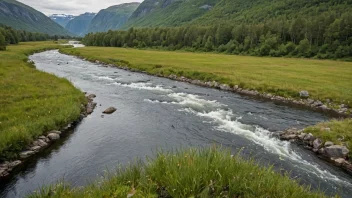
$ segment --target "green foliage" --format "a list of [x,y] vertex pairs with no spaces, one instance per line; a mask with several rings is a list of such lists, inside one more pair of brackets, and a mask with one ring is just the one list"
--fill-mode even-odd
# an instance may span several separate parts
[[0,32],[0,51],[5,51],[6,49],[6,43],[5,36],[1,34],[3,33]]
[[228,151],[216,147],[212,148],[183,150],[174,152],[158,152],[155,159],[147,158],[145,165],[138,161],[125,168],[118,169],[116,173],[112,175],[107,174],[102,180],[83,188],[71,188],[67,185],[61,184],[54,186],[45,187],[29,196],[29,198],[60,197],[74,198],[83,197],[89,198],[112,197],[135,197],[139,198],[174,197],[262,197],[311,198],[322,198],[326,197],[323,193],[311,191],[309,187],[305,186],[299,185],[297,181],[290,179],[287,173],[283,175],[274,171],[272,167],[261,167],[251,160],[245,160],[238,155],[233,155]]
[[81,104],[85,102],[84,95],[78,90],[67,80],[36,70],[31,64],[27,63],[27,56],[32,53],[61,47],[59,45],[55,45],[50,42],[36,42],[32,43],[28,42],[8,46],[8,50],[0,53],[0,110],[0,163],[5,160],[16,158],[16,154],[23,149],[36,138],[44,133],[64,126],[78,118],[81,110]]
[[23,30],[31,32],[42,33],[53,35],[73,36],[72,34],[46,16],[42,13],[26,5],[14,0],[0,0],[0,23],[11,27],[19,30]]

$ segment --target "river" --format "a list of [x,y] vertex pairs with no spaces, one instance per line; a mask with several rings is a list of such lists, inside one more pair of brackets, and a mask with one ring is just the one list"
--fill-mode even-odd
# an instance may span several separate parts
[[[52,148],[29,162],[23,171],[15,174],[7,181],[0,184],[0,197],[12,198],[22,197],[44,185],[53,184],[62,180],[74,186],[86,185],[101,176],[107,170],[112,170],[120,164],[124,165],[138,157],[152,156],[157,149],[170,150],[177,148],[200,147],[207,147],[215,144],[230,149],[235,153],[240,151],[244,157],[253,158],[259,163],[265,165],[273,165],[277,171],[289,171],[292,178],[298,178],[302,184],[311,185],[313,189],[320,189],[331,195],[337,193],[343,197],[347,197],[352,194],[352,178],[337,168],[319,159],[309,151],[292,144],[277,140],[272,134],[290,127],[302,128],[329,119],[326,115],[303,109],[295,108],[249,97],[213,89],[205,88],[185,83],[114,68],[109,68],[73,57],[61,54],[55,50],[36,54],[29,58],[35,62],[37,69],[68,79],[77,87],[83,91],[97,95],[96,101],[98,105],[93,114],[84,120],[66,137],[52,146]],[[118,108],[114,114],[102,116],[102,111],[111,106]]]

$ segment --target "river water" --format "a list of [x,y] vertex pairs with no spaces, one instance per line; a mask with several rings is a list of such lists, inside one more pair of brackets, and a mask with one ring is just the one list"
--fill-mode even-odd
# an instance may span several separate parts
[[[241,150],[242,156],[254,158],[258,163],[265,165],[273,165],[277,171],[289,171],[292,178],[298,178],[302,184],[311,185],[314,190],[319,188],[329,194],[339,193],[343,198],[352,195],[352,178],[338,169],[324,162],[308,151],[289,143],[278,140],[271,135],[290,127],[302,128],[329,119],[326,115],[306,110],[286,106],[218,90],[199,87],[194,85],[162,78],[111,68],[81,60],[74,57],[61,54],[56,51],[47,51],[29,57],[35,62],[37,69],[66,78],[83,91],[97,95],[96,101],[98,105],[93,114],[81,122],[74,131],[43,154],[26,165],[25,170],[16,174],[9,180],[0,184],[0,196],[9,198],[22,197],[42,186],[55,183],[62,180],[76,186],[86,185],[104,174],[105,170],[112,170],[119,164],[124,165],[138,157],[152,156],[157,149],[170,150],[177,148],[200,147],[207,147],[215,144],[230,149],[235,153]],[[114,114],[102,116],[102,111],[111,106],[118,108]]]

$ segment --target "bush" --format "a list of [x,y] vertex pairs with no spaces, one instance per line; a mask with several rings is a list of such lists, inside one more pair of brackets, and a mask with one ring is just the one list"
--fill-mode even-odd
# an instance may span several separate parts
[[5,36],[1,34],[1,31],[0,33],[0,51],[5,51],[6,49],[6,43]]

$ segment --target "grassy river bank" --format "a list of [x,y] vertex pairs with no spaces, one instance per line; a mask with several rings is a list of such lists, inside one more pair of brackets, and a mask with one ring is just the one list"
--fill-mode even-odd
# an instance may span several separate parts
[[80,116],[81,104],[85,102],[84,94],[73,86],[68,80],[54,76],[54,75],[39,71],[30,63],[28,63],[28,55],[33,53],[47,50],[60,48],[60,46],[49,41],[47,42],[27,42],[8,46],[7,51],[0,52],[0,134],[0,162],[9,159],[16,158],[17,154],[36,138],[45,132],[56,129],[65,125],[76,119]]

